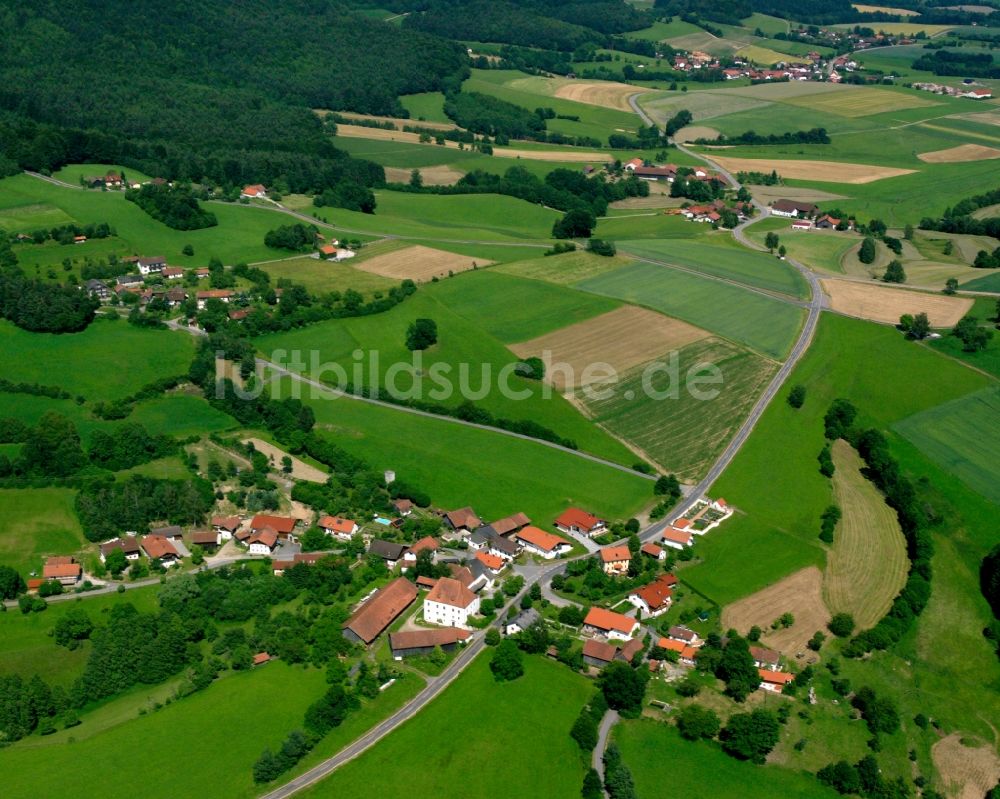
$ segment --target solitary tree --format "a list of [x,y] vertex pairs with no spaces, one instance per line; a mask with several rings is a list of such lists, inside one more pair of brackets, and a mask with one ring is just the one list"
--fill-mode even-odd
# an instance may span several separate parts
[[827,626],[831,633],[838,637],[847,637],[851,635],[855,626],[855,622],[852,615],[848,613],[841,612],[834,615],[831,619]]
[[765,237],[765,245],[772,254],[779,244],[779,238],[778,234],[772,231],[767,233]]
[[767,755],[779,741],[780,726],[776,717],[769,710],[759,709],[750,713],[738,714],[731,716],[726,726],[720,734],[724,749],[735,757],[760,764],[764,762]]
[[959,283],[956,278],[948,278],[946,281],[945,287],[942,292],[948,295],[952,295],[956,294],[958,287]]
[[581,209],[574,209],[569,211],[560,219],[554,223],[552,232],[554,237],[559,239],[578,238],[589,238],[596,224],[596,218],[592,212]]
[[870,264],[874,262],[876,257],[876,252],[875,241],[872,237],[868,236],[863,241],[858,254],[858,257],[861,262],[865,264]]
[[785,258],[787,251],[786,247],[783,244],[778,247],[778,254],[781,259]]
[[496,682],[513,681],[523,675],[524,671],[521,652],[512,639],[504,639],[494,650],[490,663],[490,668]]
[[692,704],[684,708],[677,720],[677,726],[681,736],[688,740],[709,739],[715,737],[720,729],[720,719],[714,711]]
[[902,264],[899,260],[893,259],[888,265],[882,279],[884,282],[900,284],[906,282],[906,274]]
[[407,329],[406,342],[407,348],[412,351],[424,350],[437,342],[437,328],[435,320],[424,318],[418,318],[411,323]]
[[790,406],[796,409],[801,408],[804,403],[806,395],[806,389],[803,385],[799,384],[793,387],[790,392],[787,401]]

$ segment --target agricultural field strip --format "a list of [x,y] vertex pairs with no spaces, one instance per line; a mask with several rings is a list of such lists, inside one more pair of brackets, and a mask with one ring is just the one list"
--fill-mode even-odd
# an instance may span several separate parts
[[638,255],[634,253],[623,250],[621,252],[637,262],[644,262],[665,267],[717,282],[728,284],[732,286],[803,308],[808,308],[811,303],[794,298],[789,295],[777,292],[772,292],[741,282],[670,262]]

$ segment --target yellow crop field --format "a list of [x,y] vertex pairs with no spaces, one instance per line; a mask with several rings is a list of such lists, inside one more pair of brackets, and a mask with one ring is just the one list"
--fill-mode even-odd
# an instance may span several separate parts
[[785,102],[814,110],[853,118],[906,109],[935,106],[941,103],[917,95],[865,87],[853,88],[845,91],[811,94],[804,97],[785,98]]

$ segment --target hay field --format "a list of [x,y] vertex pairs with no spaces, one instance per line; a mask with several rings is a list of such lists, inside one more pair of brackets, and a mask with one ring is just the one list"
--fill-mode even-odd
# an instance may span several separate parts
[[[627,99],[637,93],[637,87],[625,84],[605,81],[593,82],[573,81],[557,87],[553,95],[559,98],[577,102],[625,111],[633,111]],[[516,87],[516,81],[511,85]]]
[[578,250],[569,253],[514,262],[496,267],[495,271],[517,276],[553,283],[559,285],[573,285],[584,280],[621,269],[633,263],[633,259],[622,256],[616,256],[608,258]]
[[754,99],[769,102],[776,101],[780,102],[788,99],[810,95],[841,93],[851,91],[853,87],[849,87],[838,84],[807,81],[788,81],[790,82],[764,83],[756,85],[733,88],[724,88],[710,91],[710,93]]
[[[292,467],[291,476],[296,479],[312,482],[325,483],[329,475],[316,467],[292,456]],[[245,438],[242,443],[248,443],[253,445],[255,449],[268,457],[275,471],[282,469],[282,460],[288,453],[270,443],[257,438]]]
[[418,244],[371,258],[358,264],[358,269],[388,278],[400,280],[409,279],[419,282],[429,281],[434,277],[444,277],[451,273],[456,273],[472,269],[474,264],[478,266],[487,266],[494,262],[483,259],[475,259],[467,256],[419,245]]
[[950,148],[923,153],[916,155],[920,160],[929,163],[959,163],[1000,158],[1000,150],[994,148],[976,144],[965,144]]
[[717,129],[706,126],[700,126],[695,125],[689,126],[682,129],[673,137],[675,141],[682,143],[693,141],[700,138],[711,139],[717,138],[720,134]]
[[[552,150],[528,149],[523,150],[510,147],[494,147],[493,155],[497,157],[575,163],[603,163],[609,160],[609,154],[590,151]],[[420,134],[350,125],[338,125],[337,136],[380,141],[394,141],[412,144],[420,144]],[[458,142],[445,141],[444,147],[458,150]],[[427,147],[440,147],[443,145],[431,144],[423,144]]]
[[920,13],[913,10],[900,8],[858,4],[852,4],[853,8],[862,13],[882,13],[900,16],[916,16]]
[[864,463],[854,449],[843,439],[833,444],[833,457],[836,469],[833,479],[834,498],[844,514],[835,531],[834,542],[828,555],[824,579],[824,595],[826,604],[832,613],[843,612],[851,613],[860,629],[870,628],[883,616],[906,581],[908,564],[905,541],[895,513],[886,503],[882,494],[860,473]]
[[[511,350],[521,358],[540,356],[546,363],[546,378],[559,390],[573,389],[597,381],[596,376],[583,374],[587,366],[597,363],[607,364],[620,374],[636,366],[709,336],[708,332],[687,323],[635,306],[625,306],[592,319],[568,326],[539,337],[511,346]],[[552,363],[563,363],[570,367],[569,371],[551,369]]]
[[[759,626],[764,632],[761,642],[776,649],[789,658],[806,649],[806,643],[816,631],[824,631],[831,617],[823,598],[823,575],[817,567],[811,566],[794,573],[772,585],[725,607],[721,619],[723,629],[735,628],[738,632],[745,635],[753,625]],[[791,612],[795,618],[794,624],[788,629],[771,630],[770,624],[785,612]]]
[[756,199],[768,204],[780,199],[786,199],[816,203],[824,201],[850,199],[844,195],[803,187],[756,185],[748,184],[748,188]]
[[754,63],[759,64],[771,65],[781,62],[786,62],[790,60],[790,56],[767,48],[756,45],[747,45],[737,50],[735,54]]
[[833,279],[825,279],[820,281],[824,291],[830,298],[830,305],[833,310],[846,315],[888,324],[897,324],[902,314],[926,312],[933,327],[953,327],[973,305],[973,299],[910,291],[879,285]]
[[[419,171],[424,185],[451,185],[457,182],[465,173],[449,166],[439,165],[438,166],[420,167]],[[413,169],[393,167],[384,167],[387,182],[409,183]]]
[[884,179],[912,173],[916,170],[871,165],[812,160],[759,159],[717,156],[713,154],[711,158],[729,171],[749,171],[770,172],[775,169],[783,178],[801,180],[853,184],[865,184]]
[[616,210],[642,210],[657,209],[678,208],[684,203],[690,201],[685,198],[674,198],[665,193],[656,193],[652,193],[645,197],[633,197],[611,202],[608,208]]
[[907,109],[929,107],[942,104],[916,95],[873,88],[852,88],[845,91],[814,96],[786,98],[787,103],[813,110],[853,118]]
[[966,747],[962,741],[962,736],[958,733],[953,733],[935,743],[930,750],[934,765],[938,772],[946,795],[952,799],[982,799],[1000,780],[1000,758],[991,746]]
[[648,102],[641,102],[642,108],[661,123],[682,109],[689,110],[696,122],[764,107],[770,103],[766,100],[719,90],[700,91],[684,93],[676,92]]

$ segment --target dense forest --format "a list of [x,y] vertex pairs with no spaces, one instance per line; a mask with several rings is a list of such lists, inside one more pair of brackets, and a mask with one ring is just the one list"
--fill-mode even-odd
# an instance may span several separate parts
[[0,317],[8,320],[23,329],[35,332],[75,332],[86,328],[93,319],[99,303],[87,294],[75,288],[26,278],[17,266],[0,266]]
[[318,192],[345,182],[378,185],[385,179],[381,167],[351,158],[333,147],[323,125],[310,108],[331,107],[374,113],[403,113],[398,95],[456,87],[467,72],[467,57],[459,45],[358,15],[332,0],[292,0],[277,5],[263,0],[224,0],[192,9],[182,0],[66,0],[12,0],[0,7],[0,28],[9,32],[0,56],[0,174],[21,168],[50,170],[71,162],[119,163],[157,177],[235,186],[250,182],[277,183],[289,191]]
[[992,79],[1000,77],[1000,67],[995,66],[992,53],[986,52],[978,53],[937,50],[924,54],[913,62],[913,69],[933,72],[937,76],[960,76]]
[[190,187],[148,184],[136,189],[129,189],[126,193],[126,199],[136,204],[152,217],[174,229],[181,230],[196,230],[218,225],[216,215],[202,208]]

